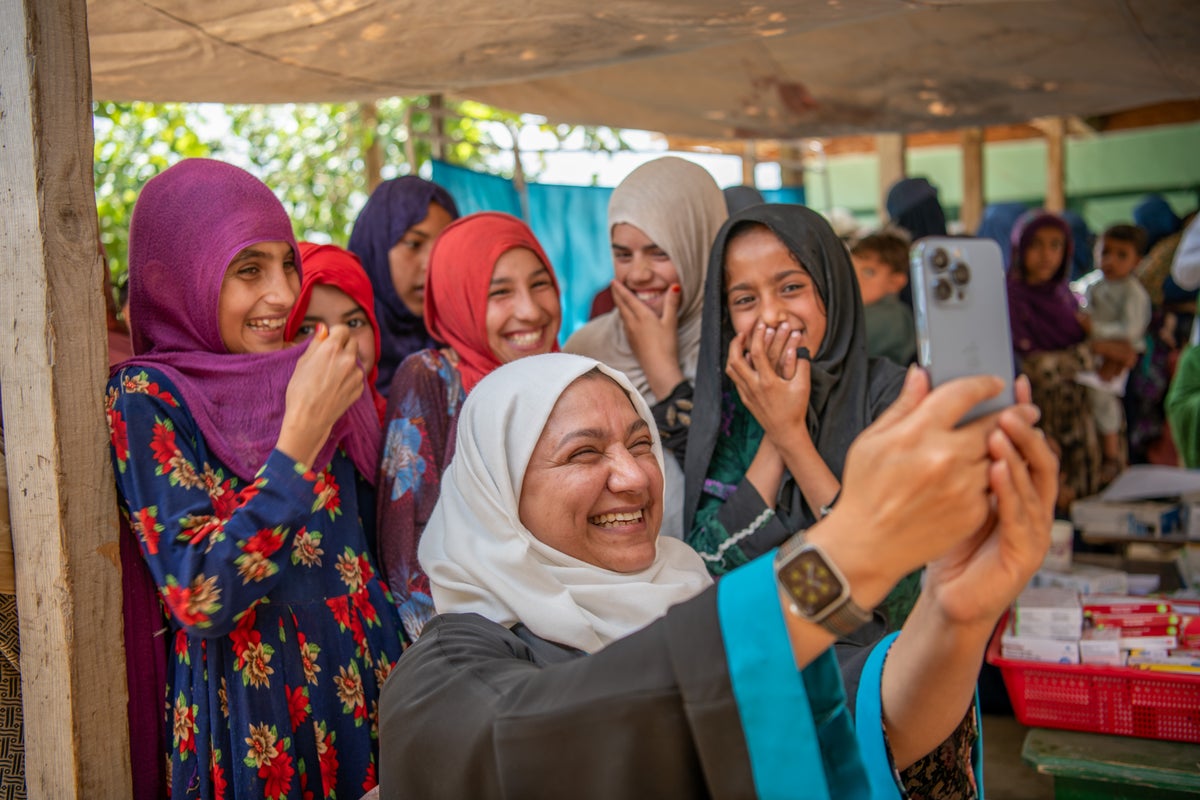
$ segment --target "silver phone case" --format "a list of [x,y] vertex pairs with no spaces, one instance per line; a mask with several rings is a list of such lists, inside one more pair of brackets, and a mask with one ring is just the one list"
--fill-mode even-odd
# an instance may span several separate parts
[[[935,387],[955,378],[989,373],[1003,379],[1006,385],[1000,394],[974,407],[961,419],[960,424],[1014,404],[1013,380],[1015,372],[1007,300],[1006,279],[999,247],[993,240],[973,238],[927,237],[912,246],[910,262],[919,363],[928,371]],[[955,281],[955,267],[960,264],[966,265],[969,272],[966,282]],[[946,265],[940,268],[934,260],[939,250],[946,255]],[[939,283],[949,283],[949,297],[945,287],[939,289]]]

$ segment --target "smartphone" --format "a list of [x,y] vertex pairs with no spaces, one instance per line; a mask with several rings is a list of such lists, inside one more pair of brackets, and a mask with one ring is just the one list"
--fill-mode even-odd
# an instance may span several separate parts
[[910,267],[919,362],[928,372],[935,387],[955,378],[981,374],[995,375],[1005,381],[1004,389],[1000,394],[974,407],[960,420],[960,424],[1014,404],[1013,382],[1015,374],[1007,300],[1006,277],[999,247],[994,240],[976,238],[927,237],[916,242],[911,249]]

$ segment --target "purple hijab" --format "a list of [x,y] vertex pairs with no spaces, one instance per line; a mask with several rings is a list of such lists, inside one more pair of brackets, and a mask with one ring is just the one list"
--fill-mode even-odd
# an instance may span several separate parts
[[[1009,310],[1014,349],[1018,355],[1066,349],[1084,340],[1085,334],[1076,317],[1077,303],[1068,285],[1072,254],[1072,236],[1068,225],[1061,217],[1043,210],[1031,210],[1022,215],[1014,225],[1011,241],[1011,264],[1007,281]],[[1038,285],[1029,285],[1025,279],[1024,251],[1038,229],[1050,227],[1062,232],[1065,242],[1063,260],[1052,279]]]
[[[218,161],[195,158],[177,163],[148,182],[139,196],[132,217],[129,241],[129,281],[134,357],[123,364],[154,367],[171,378],[214,455],[243,480],[252,480],[275,446],[283,419],[286,388],[304,346],[265,353],[229,354],[219,332],[218,308],[220,291],[227,266],[240,250],[262,241],[285,241],[298,253],[289,218],[279,200],[264,183],[239,168]],[[338,446],[344,448],[363,477],[374,483],[382,432],[369,392],[365,392],[336,424],[314,467],[324,467]]]
[[435,202],[449,213],[452,220],[459,217],[456,205],[447,191],[438,185],[415,176],[405,176],[381,183],[372,193],[356,220],[349,241],[348,249],[359,258],[373,286],[381,340],[377,385],[379,392],[386,396],[396,369],[409,354],[437,345],[426,329],[423,320],[410,312],[398,295],[391,277],[388,254],[410,228],[426,219],[430,202]]

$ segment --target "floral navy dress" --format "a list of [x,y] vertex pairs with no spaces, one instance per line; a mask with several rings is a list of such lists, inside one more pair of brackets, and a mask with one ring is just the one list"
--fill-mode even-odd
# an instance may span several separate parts
[[377,574],[360,514],[372,511],[359,500],[360,479],[351,461],[340,451],[322,472],[307,471],[279,451],[272,452],[252,483],[242,482],[208,450],[194,418],[181,404],[175,387],[154,368],[134,366],[121,370],[107,385],[106,407],[121,503],[169,615],[166,713],[171,796],[177,798],[355,798],[376,785],[378,691],[403,649],[403,636],[388,590]]

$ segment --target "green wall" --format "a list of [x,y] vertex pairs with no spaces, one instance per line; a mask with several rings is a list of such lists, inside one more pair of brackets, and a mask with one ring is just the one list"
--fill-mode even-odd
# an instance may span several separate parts
[[[1066,190],[1068,206],[1080,212],[1095,231],[1117,222],[1131,221],[1132,206],[1147,192],[1160,192],[1181,216],[1200,206],[1200,122],[1084,137],[1069,137],[1066,144]],[[984,151],[984,178],[985,202],[1020,201],[1040,206],[1044,198],[1046,147],[1044,140],[1033,139],[986,144]],[[874,154],[829,157],[826,169],[832,205],[848,208],[865,224],[877,223],[878,185],[878,162]],[[926,177],[939,188],[939,196],[949,218],[956,218],[962,198],[962,174],[960,149],[955,147],[909,149],[905,165],[908,175]],[[826,174],[810,168],[805,175],[806,194],[814,208],[826,210]]]

